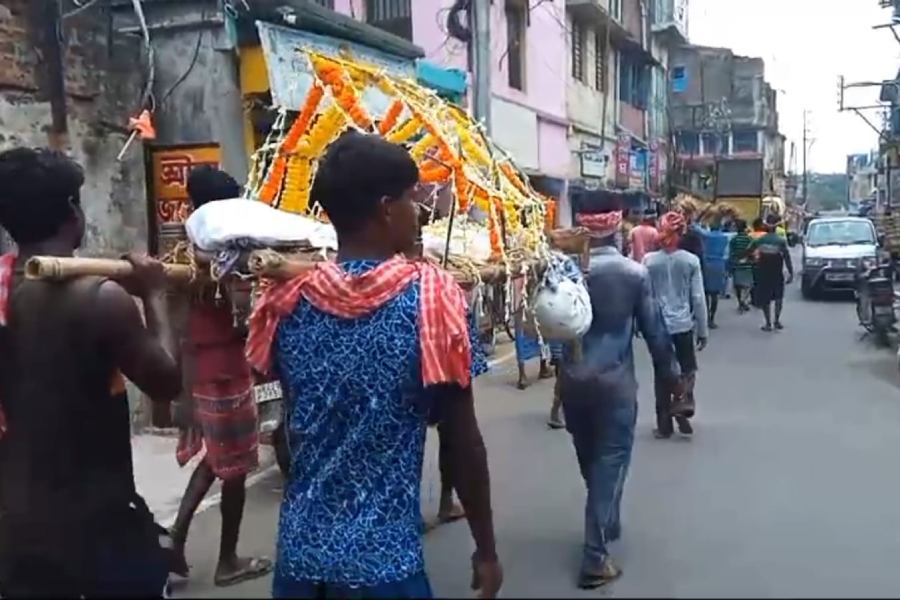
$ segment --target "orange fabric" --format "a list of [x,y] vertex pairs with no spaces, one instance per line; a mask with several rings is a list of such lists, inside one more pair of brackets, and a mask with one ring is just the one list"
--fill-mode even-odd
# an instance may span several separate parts
[[671,252],[678,248],[681,237],[684,233],[686,226],[686,221],[682,214],[675,212],[668,212],[660,219],[659,226],[659,244],[662,249]]
[[250,365],[260,373],[268,373],[272,365],[271,351],[278,323],[293,311],[300,300],[304,299],[323,312],[345,319],[359,318],[376,310],[418,280],[421,286],[420,295],[419,330],[423,384],[427,386],[445,383],[454,383],[467,388],[471,381],[471,349],[468,332],[466,299],[463,292],[450,273],[428,263],[409,260],[399,255],[358,276],[349,276],[334,262],[319,263],[314,270],[285,283],[275,285],[264,293],[251,316],[246,352]]
[[142,140],[156,140],[156,132],[152,122],[151,115],[148,110],[143,110],[137,118],[130,118],[130,127],[138,133]]
[[593,237],[607,237],[614,234],[619,228],[622,221],[622,211],[614,211],[610,212],[590,214],[580,213],[575,217],[578,224],[589,229]]

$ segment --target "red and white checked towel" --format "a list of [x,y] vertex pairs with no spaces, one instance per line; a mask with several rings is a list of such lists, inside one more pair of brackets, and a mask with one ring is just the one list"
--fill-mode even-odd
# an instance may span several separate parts
[[[6,326],[7,322],[9,296],[14,272],[14,267],[16,258],[15,254],[10,253],[0,256],[0,327]],[[6,432],[8,427],[6,417],[1,404],[0,405],[0,439]]]
[[320,310],[337,317],[349,319],[359,318],[374,311],[399,294],[417,279],[420,284],[419,328],[423,384],[427,386],[444,383],[454,383],[467,388],[471,381],[471,348],[466,317],[467,307],[464,293],[450,273],[428,263],[410,260],[398,255],[359,276],[348,275],[334,262],[320,262],[313,271],[281,284],[274,285],[261,296],[251,317],[247,345],[248,363],[259,372],[267,375],[271,368],[271,352],[277,327],[281,319],[292,313],[300,299],[304,299]]

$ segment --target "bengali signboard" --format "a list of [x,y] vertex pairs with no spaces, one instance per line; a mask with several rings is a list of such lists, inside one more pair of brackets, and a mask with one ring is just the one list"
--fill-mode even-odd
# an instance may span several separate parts
[[615,182],[617,187],[627,188],[630,182],[631,168],[631,136],[626,133],[620,133],[617,138],[615,153],[616,161]]
[[582,144],[581,155],[581,173],[582,177],[595,178],[605,180],[606,176],[607,161],[600,147],[588,144]]
[[156,224],[156,231],[160,232],[167,225],[183,223],[190,213],[190,203],[187,191],[187,180],[190,173],[194,168],[204,165],[219,167],[221,159],[221,151],[218,143],[206,144],[157,146],[150,148],[151,201]]

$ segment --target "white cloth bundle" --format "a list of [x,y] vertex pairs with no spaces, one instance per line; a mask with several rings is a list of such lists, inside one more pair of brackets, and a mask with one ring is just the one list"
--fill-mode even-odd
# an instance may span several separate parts
[[307,242],[314,248],[337,250],[337,237],[334,228],[329,224],[321,223],[311,218],[284,212],[257,201],[244,199],[231,199],[211,202],[194,211],[185,224],[187,234],[192,243],[202,250],[214,252],[241,245],[269,247],[292,245]]

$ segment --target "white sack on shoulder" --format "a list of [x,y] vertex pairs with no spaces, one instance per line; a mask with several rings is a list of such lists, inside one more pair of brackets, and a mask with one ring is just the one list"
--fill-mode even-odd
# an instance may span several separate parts
[[282,211],[257,201],[244,199],[231,199],[211,202],[194,211],[185,224],[187,235],[194,245],[205,251],[217,251],[225,248],[237,240],[249,240],[263,246],[283,246],[306,242],[316,248],[337,249],[337,238],[333,227],[329,224],[321,223],[311,218]]

